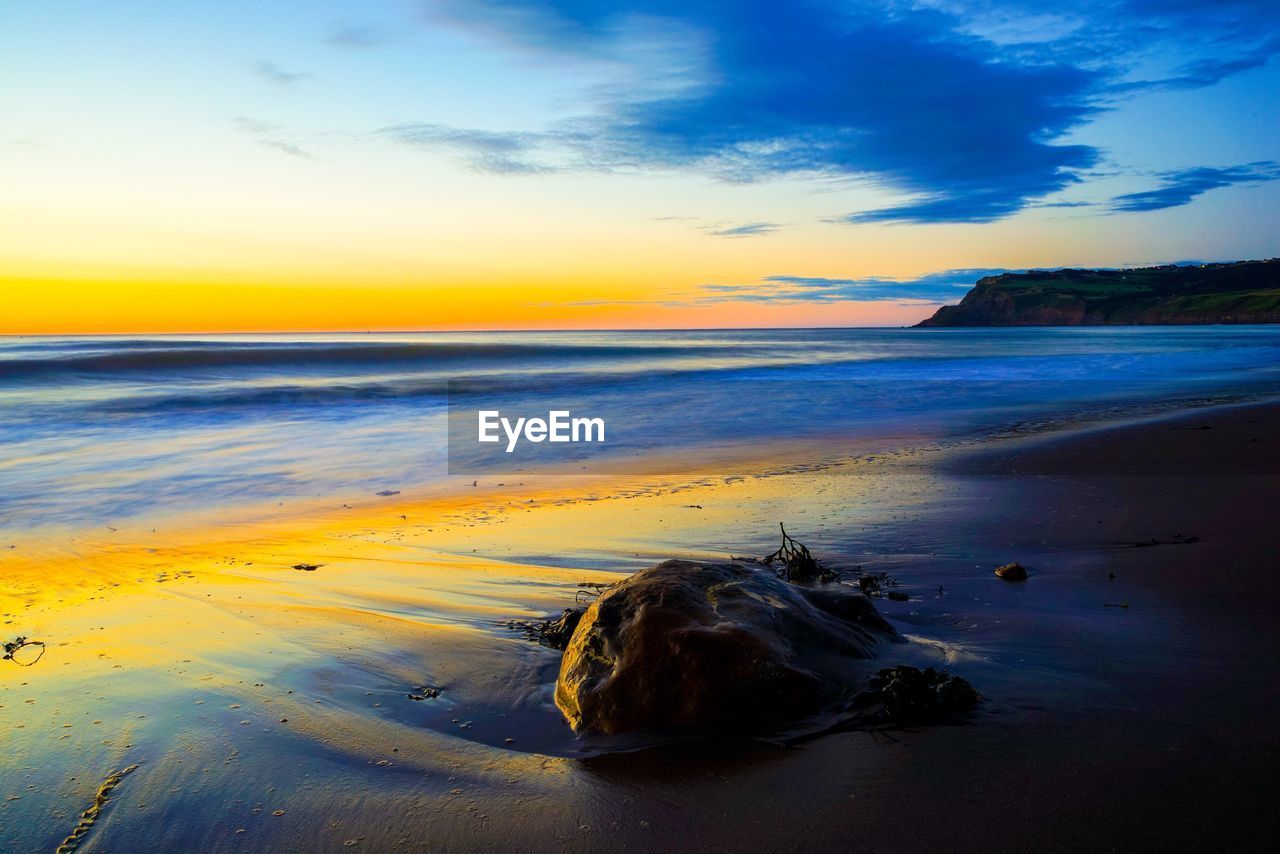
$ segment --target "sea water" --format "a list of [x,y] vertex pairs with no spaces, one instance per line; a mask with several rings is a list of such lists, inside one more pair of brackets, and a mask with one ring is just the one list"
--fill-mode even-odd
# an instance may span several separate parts
[[[913,434],[959,437],[1029,425],[1042,429],[1080,418],[1136,415],[1157,409],[1280,395],[1280,327],[1255,326],[1008,329],[879,329],[266,335],[0,338],[0,538],[51,526],[144,525],[157,516],[327,498],[336,500],[425,485],[469,484],[486,462],[448,441],[448,409],[471,414],[467,434],[475,439],[475,412],[483,409],[542,413],[563,404],[584,415],[608,415],[609,441],[592,446],[592,464],[661,453],[695,463],[704,450],[806,437],[856,449],[858,439]],[[567,466],[575,457],[522,461],[522,466]]]

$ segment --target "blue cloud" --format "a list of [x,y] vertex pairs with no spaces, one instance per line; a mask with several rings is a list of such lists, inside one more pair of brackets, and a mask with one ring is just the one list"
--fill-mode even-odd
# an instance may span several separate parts
[[[1205,86],[1267,62],[1279,48],[1275,0],[1084,0],[1065,11],[1058,0],[930,0],[910,4],[892,0],[801,0],[772,4],[709,0],[442,0],[431,5],[446,19],[523,49],[641,68],[638,86],[604,89],[588,114],[543,131],[530,145],[564,157],[567,169],[699,170],[732,181],[753,181],[784,175],[810,175],[860,182],[903,195],[905,201],[843,217],[853,223],[983,223],[1011,216],[1079,182],[1103,157],[1097,148],[1067,139],[1116,100],[1145,89]],[[1157,79],[1133,80],[1132,71],[1148,58],[1153,47],[1185,58],[1184,65]]]
[[1120,195],[1110,200],[1109,209],[1118,212],[1144,212],[1176,207],[1188,204],[1200,195],[1208,191],[1240,184],[1253,184],[1280,179],[1280,163],[1272,161],[1262,161],[1239,166],[1224,168],[1202,167],[1163,173],[1163,185],[1157,189]]
[[993,44],[954,31],[952,18],[934,11],[888,13],[825,0],[807,0],[766,6],[724,2],[705,3],[548,0],[492,0],[447,4],[455,19],[493,31],[523,46],[599,59],[630,29],[659,19],[691,45],[686,52],[706,59],[692,64],[685,85],[628,99],[615,93],[590,116],[554,130],[555,144],[575,151],[580,167],[699,169],[730,180],[751,181],[783,174],[815,174],[862,180],[926,199],[906,208],[856,215],[855,220],[986,221],[1014,213],[1035,198],[1063,189],[1076,180],[1075,171],[1094,165],[1098,153],[1088,146],[1061,144],[1060,138],[1096,113],[1092,97],[1102,83],[1098,73],[1059,62],[1006,62]]
[[[963,20],[970,31],[986,33],[1001,30],[1017,30],[1024,39],[1069,56],[1074,64],[1105,62],[1118,69],[1131,70],[1144,59],[1177,57],[1182,64],[1170,81],[1184,76],[1183,85],[1211,85],[1227,75],[1263,64],[1277,52],[1276,34],[1280,28],[1280,6],[1272,0],[1075,0],[1067,5],[1058,0],[927,0]],[[1036,39],[1036,25],[1048,35]],[[1006,42],[1006,47],[1017,50],[1022,44]]]
[[777,275],[765,277],[755,284],[737,285],[711,284],[702,286],[707,295],[698,301],[703,303],[731,301],[795,303],[813,302],[904,300],[919,300],[934,303],[958,301],[981,277],[1010,272],[999,268],[964,268],[936,272],[912,279],[895,279],[879,277],[849,278],[836,278]]

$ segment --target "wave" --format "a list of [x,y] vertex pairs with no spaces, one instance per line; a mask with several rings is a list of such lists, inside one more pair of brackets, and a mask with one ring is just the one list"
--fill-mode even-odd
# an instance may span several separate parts
[[[360,402],[437,402],[443,405],[447,400],[500,395],[583,394],[598,390],[616,392],[632,383],[661,384],[677,381],[698,382],[733,376],[776,377],[781,380],[793,369],[785,365],[765,366],[735,366],[715,368],[680,369],[674,368],[652,368],[641,371],[548,372],[525,374],[501,372],[475,373],[460,377],[418,376],[401,379],[335,380],[321,384],[270,383],[226,384],[172,394],[155,391],[127,394],[74,406],[62,400],[56,405],[63,413],[74,407],[84,413],[103,413],[108,415],[268,409],[275,407],[321,407]],[[43,417],[42,413],[32,412],[32,416]]]
[[0,379],[20,379],[52,375],[86,374],[153,374],[207,369],[264,368],[302,368],[306,367],[420,365],[456,368],[459,364],[597,362],[604,360],[662,359],[695,355],[701,358],[741,358],[771,351],[733,345],[494,343],[436,342],[332,343],[259,343],[144,348],[140,347],[63,355],[12,355],[0,359]]
[[[68,397],[38,402],[57,409],[62,422],[73,414],[140,415],[294,408],[316,410],[359,402],[444,404],[448,399],[573,396],[678,390],[694,399],[714,388],[748,395],[747,381],[801,383],[810,387],[806,394],[816,395],[822,383],[854,383],[869,400],[887,393],[902,399],[941,399],[995,385],[1027,400],[1042,397],[1046,388],[1087,385],[1095,387],[1144,386],[1171,381],[1187,367],[1169,355],[1119,359],[1108,354],[1066,361],[1043,357],[1009,359],[999,355],[946,359],[919,356],[890,358],[828,352],[808,363],[798,363],[775,352],[771,361],[757,356],[705,361],[699,358],[630,362],[584,357],[583,370],[568,362],[525,362],[496,356],[463,365],[455,361],[444,370],[424,370],[379,359],[368,373],[337,376],[321,374],[306,379],[249,371],[235,376],[201,380],[196,374],[189,383],[124,383],[118,393],[88,401]],[[28,406],[18,421],[40,420],[48,416],[41,407]],[[600,347],[607,352],[628,354],[656,348]],[[1214,360],[1205,354],[1195,354],[1199,368],[1207,369]],[[1250,378],[1250,369],[1237,369],[1237,381]],[[558,348],[582,356],[584,347]],[[548,348],[512,345],[544,354]],[[836,384],[827,393],[844,395]],[[406,368],[398,377],[387,369]],[[688,356],[681,348],[663,348]],[[444,365],[439,359],[427,367]],[[491,354],[493,345],[482,345]]]

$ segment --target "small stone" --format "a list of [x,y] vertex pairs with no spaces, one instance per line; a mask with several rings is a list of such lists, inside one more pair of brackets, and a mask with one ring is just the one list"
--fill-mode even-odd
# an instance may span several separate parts
[[1026,569],[1019,563],[1013,562],[999,567],[994,571],[997,576],[1002,579],[1012,581],[1019,581],[1026,580],[1028,576]]

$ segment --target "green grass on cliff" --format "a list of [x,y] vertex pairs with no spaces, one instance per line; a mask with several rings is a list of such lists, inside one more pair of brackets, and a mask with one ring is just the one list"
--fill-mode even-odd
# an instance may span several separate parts
[[1216,264],[1169,266],[1115,270],[1070,269],[1003,274],[982,279],[957,306],[945,307],[921,325],[960,326],[1044,324],[1080,322],[1097,323],[1277,322],[1280,317],[1280,259]]

